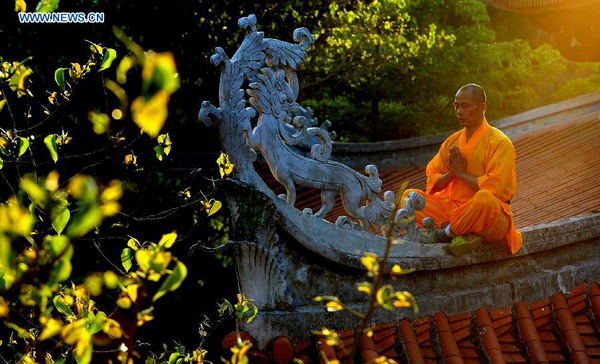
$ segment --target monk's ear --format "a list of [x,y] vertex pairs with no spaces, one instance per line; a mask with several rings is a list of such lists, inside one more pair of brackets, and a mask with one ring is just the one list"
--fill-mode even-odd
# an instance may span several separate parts
[[486,113],[485,112],[487,108],[487,104],[486,103],[482,103],[481,102],[480,107],[482,111],[482,113]]

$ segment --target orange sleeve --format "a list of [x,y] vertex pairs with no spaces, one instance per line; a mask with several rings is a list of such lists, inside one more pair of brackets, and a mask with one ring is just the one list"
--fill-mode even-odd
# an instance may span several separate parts
[[516,175],[515,162],[516,156],[514,148],[511,142],[508,138],[500,138],[496,143],[492,143],[486,152],[487,156],[486,159],[485,174],[481,176],[477,177],[477,182],[480,188],[489,191],[500,200],[505,202],[509,201],[513,198],[516,191]]
[[431,194],[441,191],[434,190],[434,186],[442,175],[448,172],[446,161],[448,158],[448,154],[446,146],[446,141],[441,146],[439,151],[427,165],[426,170],[427,180],[426,189],[426,193]]

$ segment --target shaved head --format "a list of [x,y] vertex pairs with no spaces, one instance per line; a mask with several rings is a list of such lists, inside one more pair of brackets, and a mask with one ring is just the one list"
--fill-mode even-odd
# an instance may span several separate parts
[[483,89],[482,87],[477,84],[473,83],[469,83],[461,87],[457,92],[457,94],[465,92],[467,92],[469,95],[473,100],[474,101],[478,103],[487,103],[487,97],[486,93]]

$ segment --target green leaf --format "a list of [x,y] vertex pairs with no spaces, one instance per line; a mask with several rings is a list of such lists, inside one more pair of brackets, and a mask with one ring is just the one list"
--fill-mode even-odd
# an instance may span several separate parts
[[129,271],[132,265],[132,250],[128,248],[124,248],[121,253],[121,261],[122,265],[126,271],[127,272]]
[[107,48],[100,67],[99,71],[102,71],[110,67],[117,55],[115,50],[111,48]]
[[3,167],[3,160],[0,156],[0,169],[4,168]]
[[73,312],[70,307],[66,304],[61,296],[55,296],[53,300],[54,305],[59,312],[67,316],[75,316]]
[[164,152],[162,146],[158,145],[154,147],[154,151],[156,156],[159,161],[162,161],[163,159]]
[[61,259],[58,260],[54,265],[50,273],[49,283],[50,285],[61,282],[67,280],[70,276],[72,271],[72,267],[71,260],[74,250],[72,245],[69,245],[66,250]]
[[177,262],[175,267],[172,272],[163,283],[157,292],[154,296],[152,300],[155,301],[169,291],[173,291],[177,289],[181,284],[187,275],[187,269],[185,265],[181,262]]
[[[72,265],[70,259],[61,259],[55,264],[50,276],[49,282],[50,284],[62,282],[66,280],[70,277],[72,270]],[[72,245],[67,249],[72,251]]]
[[100,311],[89,323],[89,330],[92,335],[100,331],[104,327],[107,320],[107,316],[104,312]]
[[252,305],[249,316],[246,322],[249,323],[257,316],[258,312],[258,308],[254,305]]
[[20,188],[27,193],[27,194],[32,201],[43,207],[45,207],[47,196],[46,191],[37,184],[28,176],[24,177],[26,178],[21,179],[20,184]]
[[30,144],[28,139],[21,137],[19,137],[18,140],[18,157],[20,157],[26,152],[29,147]]
[[70,242],[69,238],[63,235],[60,235],[56,236],[52,236],[49,241],[50,249],[50,250],[52,257],[58,257],[67,247],[70,243]]
[[40,0],[37,5],[36,8],[36,12],[44,13],[47,12],[51,12],[55,11],[58,7],[59,3],[59,0]]
[[5,283],[3,288],[8,288],[6,283],[10,284],[7,275],[11,275],[11,263],[13,256],[10,239],[4,234],[0,234],[0,265],[4,268],[0,272],[0,277],[4,278]]
[[56,163],[58,159],[58,150],[57,141],[58,135],[54,134],[51,134],[44,138],[44,143],[48,149],[53,160]]
[[177,359],[181,356],[180,355],[179,353],[172,353],[169,357],[168,364],[176,364]]
[[60,86],[63,91],[65,91],[65,85],[64,70],[67,68],[59,68],[55,71],[54,78],[55,78],[55,82]]
[[67,235],[74,237],[78,237],[82,236],[86,234],[92,229],[100,223],[102,219],[101,211],[98,205],[93,204],[89,204],[86,208],[82,209],[71,221],[67,230]]
[[70,218],[70,212],[68,208],[68,203],[65,199],[59,198],[59,205],[54,208],[51,215],[52,225],[56,232],[60,235],[64,229],[68,222]]

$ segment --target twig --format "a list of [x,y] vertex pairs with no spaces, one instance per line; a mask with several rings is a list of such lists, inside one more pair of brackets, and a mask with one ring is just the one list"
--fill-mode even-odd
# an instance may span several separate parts
[[124,272],[107,257],[104,254],[95,241],[93,241],[93,245],[95,246],[98,251],[107,262],[112,265],[115,269],[119,271],[120,274],[124,275],[128,274]]

